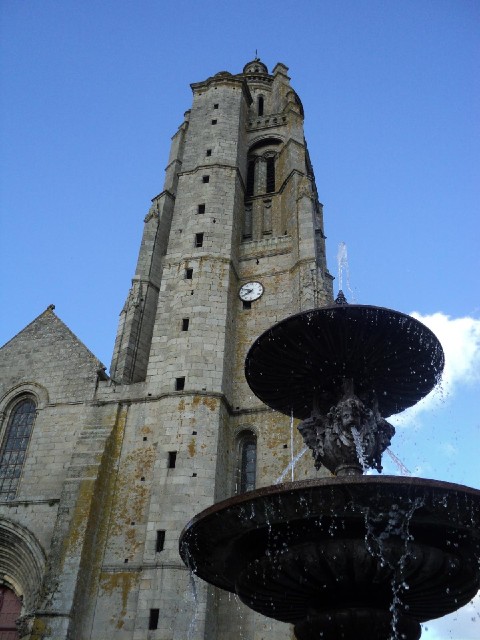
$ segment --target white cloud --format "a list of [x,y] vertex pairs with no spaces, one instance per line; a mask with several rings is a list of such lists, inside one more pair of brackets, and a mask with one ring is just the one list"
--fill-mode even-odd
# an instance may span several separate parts
[[410,423],[421,413],[425,411],[430,411],[436,406],[448,399],[454,394],[459,385],[474,383],[480,381],[480,320],[469,317],[453,318],[440,312],[424,316],[416,312],[409,314],[424,324],[433,331],[441,343],[445,354],[445,367],[440,384],[432,392],[413,407],[398,415],[390,418],[391,422],[404,426]]
[[451,458],[457,456],[458,454],[458,448],[450,442],[443,442],[439,443],[438,448],[444,455]]

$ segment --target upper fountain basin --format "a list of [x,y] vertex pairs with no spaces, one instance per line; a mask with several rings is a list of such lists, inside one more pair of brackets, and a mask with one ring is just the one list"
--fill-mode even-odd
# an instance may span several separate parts
[[381,307],[348,304],[319,308],[293,315],[271,327],[254,342],[246,357],[245,373],[248,384],[257,397],[270,407],[283,413],[302,419],[309,417],[314,407],[325,414],[342,396],[345,380],[352,380],[355,394],[370,406],[377,403],[380,414],[386,418],[415,404],[432,390],[439,380],[444,364],[443,348],[433,332],[420,322],[405,314]]

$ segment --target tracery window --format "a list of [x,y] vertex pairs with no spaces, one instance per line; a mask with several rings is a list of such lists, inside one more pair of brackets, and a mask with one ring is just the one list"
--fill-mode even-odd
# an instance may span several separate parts
[[19,481],[25,460],[26,454],[36,415],[36,404],[32,398],[24,398],[14,406],[10,414],[0,453],[0,501],[5,500],[11,500],[15,498]]
[[238,476],[237,489],[237,493],[243,493],[254,489],[256,481],[256,468],[257,446],[257,440],[255,434],[251,431],[246,431],[240,434],[239,441],[239,460],[237,478]]

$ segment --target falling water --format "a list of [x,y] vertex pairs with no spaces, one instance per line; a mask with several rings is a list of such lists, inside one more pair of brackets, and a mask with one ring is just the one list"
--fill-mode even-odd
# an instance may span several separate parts
[[306,452],[309,448],[306,445],[291,461],[287,466],[279,477],[275,480],[274,484],[276,485],[282,482],[286,476],[291,467],[294,467],[296,464],[300,459]]
[[198,600],[197,589],[195,579],[195,561],[188,546],[184,544],[183,547],[185,554],[185,561],[189,574],[190,592],[190,596],[194,606],[193,612],[188,629],[187,636],[187,640],[192,640],[195,632],[198,612]]
[[348,292],[351,301],[354,302],[354,295],[352,290],[350,286],[350,280],[348,259],[347,250],[347,246],[345,242],[341,242],[338,247],[337,258],[338,278],[339,286],[339,290],[343,290],[343,275],[345,272],[345,285]]
[[353,438],[358,459],[361,465],[364,472],[367,470],[368,466],[365,461],[363,448],[362,445],[360,435],[358,431],[355,427],[351,428]]
[[399,470],[402,476],[411,476],[412,474],[395,454],[388,448],[385,451],[389,456],[395,464]]
[[[380,561],[380,567],[387,566],[392,570],[392,577],[391,584],[393,597],[390,609],[392,616],[391,628],[392,634],[389,640],[400,640],[404,637],[398,630],[399,614],[402,609],[402,602],[401,597],[402,593],[409,588],[405,580],[405,573],[406,563],[411,552],[408,544],[412,539],[409,529],[410,522],[416,510],[422,507],[424,503],[423,498],[417,498],[413,500],[407,499],[404,503],[392,504],[388,513],[384,510],[383,505],[373,505],[364,512],[366,530],[365,541],[369,553]],[[403,542],[393,554],[389,543],[391,539]]]
[[293,428],[294,430],[293,419],[293,409],[291,410],[290,431],[290,441],[291,463],[290,461],[291,469],[291,480],[293,483],[294,479],[294,435]]

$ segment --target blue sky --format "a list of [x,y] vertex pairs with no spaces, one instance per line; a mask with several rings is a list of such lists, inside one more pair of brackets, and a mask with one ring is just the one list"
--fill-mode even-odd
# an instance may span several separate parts
[[[191,103],[190,85],[224,69],[236,73],[257,53],[271,70],[277,61],[285,62],[305,108],[305,129],[321,200],[324,204],[329,268],[336,276],[338,243],[347,243],[351,300],[416,313],[442,335],[448,363],[443,392],[401,423],[391,447],[412,473],[480,487],[478,460],[480,438],[479,397],[480,337],[479,269],[480,215],[480,87],[479,83],[480,3],[476,0],[318,0],[290,2],[146,1],[3,0],[0,6],[2,92],[0,98],[1,298],[0,343],[4,343],[53,302],[57,313],[108,367],[110,360],[118,317],[129,287],[150,199],[162,190],[170,140]],[[468,640],[479,634],[480,606],[431,625],[422,638]]]

